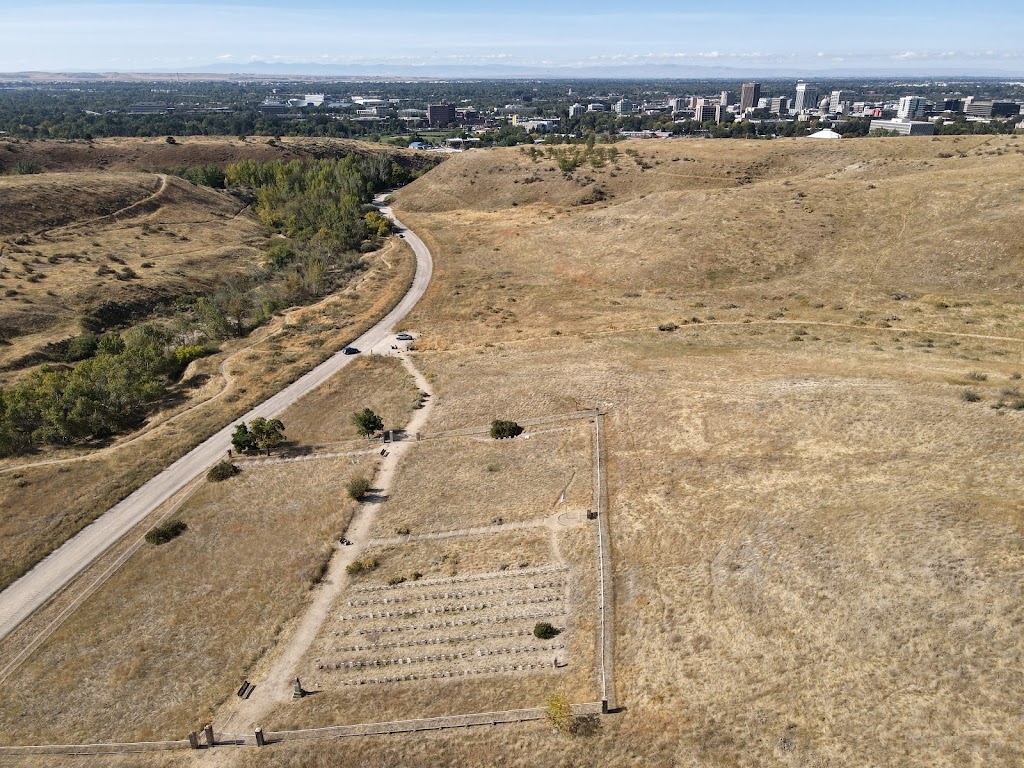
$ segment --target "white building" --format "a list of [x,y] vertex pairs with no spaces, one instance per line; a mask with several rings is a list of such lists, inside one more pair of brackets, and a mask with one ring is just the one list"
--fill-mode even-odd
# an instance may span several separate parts
[[792,111],[798,113],[804,113],[818,106],[818,93],[816,87],[799,80],[796,86],[796,97],[792,107]]
[[871,121],[870,128],[872,131],[878,129],[895,132],[902,135],[934,135],[935,131],[935,125],[927,121],[915,121],[897,118],[898,119],[888,120],[877,119]]
[[903,96],[899,101],[897,112],[898,119],[911,120],[925,116],[927,109],[927,103],[925,98],[918,96]]

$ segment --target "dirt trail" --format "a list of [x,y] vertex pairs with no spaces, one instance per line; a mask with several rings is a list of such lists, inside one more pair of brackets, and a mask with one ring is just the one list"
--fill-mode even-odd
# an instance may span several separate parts
[[[276,648],[266,670],[251,680],[257,688],[247,700],[233,699],[216,718],[218,732],[252,734],[274,707],[291,700],[296,669],[317,636],[338,597],[349,584],[346,567],[359,558],[370,541],[369,536],[375,517],[390,493],[401,458],[416,445],[415,434],[423,429],[433,408],[433,394],[428,381],[406,356],[402,356],[402,362],[412,375],[420,389],[430,395],[423,408],[415,412],[404,432],[413,438],[390,444],[387,457],[382,458],[373,482],[372,498],[357,511],[345,535],[354,544],[346,546],[337,544],[326,574],[310,605],[296,627]],[[231,755],[240,758],[244,755]]]
[[[222,457],[230,446],[233,421],[183,456],[90,524],[0,593],[0,637],[6,636],[68,584],[129,531]],[[416,254],[417,264],[416,274],[408,292],[390,312],[352,343],[358,348],[371,349],[384,343],[390,336],[395,325],[408,314],[424,294],[430,282],[433,266],[431,255],[424,243],[411,231],[406,231],[405,239]],[[353,361],[354,357],[339,352],[242,416],[241,420],[275,417],[306,394],[318,387]],[[382,214],[393,218],[391,208],[381,207]]]
[[159,202],[160,198],[165,194],[168,186],[168,175],[160,173],[156,175],[159,180],[158,188],[150,195],[109,214],[82,221],[78,221],[68,224],[41,230],[35,233],[36,236],[48,236],[53,233],[81,228],[109,220],[113,220],[132,213],[137,209]]

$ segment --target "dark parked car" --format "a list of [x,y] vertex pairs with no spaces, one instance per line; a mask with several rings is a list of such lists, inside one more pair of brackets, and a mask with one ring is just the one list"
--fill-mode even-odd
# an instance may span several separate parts
[[359,354],[360,350],[354,347],[349,346],[343,349],[343,354],[348,355],[352,355]]

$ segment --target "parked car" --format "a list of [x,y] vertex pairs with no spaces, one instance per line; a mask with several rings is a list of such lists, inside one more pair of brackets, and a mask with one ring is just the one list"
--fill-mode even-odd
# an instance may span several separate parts
[[348,355],[352,355],[359,354],[360,350],[354,347],[349,346],[343,349],[343,354]]
[[400,341],[413,341],[415,336],[405,332],[403,332],[396,335],[396,339]]

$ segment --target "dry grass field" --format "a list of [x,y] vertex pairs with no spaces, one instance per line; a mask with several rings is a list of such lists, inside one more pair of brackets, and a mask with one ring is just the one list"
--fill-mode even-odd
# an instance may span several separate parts
[[[537,727],[361,743],[366,764],[467,764],[501,753],[508,764],[783,765],[1009,765],[1021,762],[1020,651],[1024,487],[1016,471],[1023,414],[1016,407],[1024,332],[1018,297],[1024,207],[1013,186],[1022,164],[1019,138],[785,143],[655,142],[633,144],[642,162],[621,154],[618,168],[586,169],[568,180],[514,150],[461,155],[397,195],[399,214],[437,249],[436,285],[410,321],[420,330],[421,361],[438,394],[433,427],[444,429],[487,423],[497,402],[512,417],[598,405],[607,410],[618,694],[627,711],[602,720],[598,733],[566,742]],[[277,765],[326,765],[342,757],[345,746],[302,746],[260,757]],[[584,175],[605,187],[605,200],[579,205]],[[398,502],[412,476],[403,476],[393,495]]]
[[247,467],[242,474],[225,482],[206,484],[173,516],[187,523],[188,531],[165,545],[146,545],[94,595],[2,686],[5,704],[0,711],[7,743],[70,743],[178,738],[208,722],[216,705],[231,696],[252,665],[273,645],[283,625],[300,611],[341,531],[346,527],[355,506],[344,491],[347,479],[372,467],[372,456]]
[[280,417],[286,426],[288,440],[303,445],[323,445],[349,440],[359,440],[359,435],[351,419],[354,413],[367,407],[382,417],[386,429],[397,428],[407,423],[412,412],[419,402],[419,391],[398,358],[381,355],[368,355],[361,357],[308,396],[288,408]]
[[[397,530],[406,529],[413,534],[421,534],[544,519],[566,508],[586,509],[592,505],[590,423],[569,421],[528,429],[521,438],[496,442],[485,435],[432,438],[420,442],[404,461],[399,472],[400,493],[391,497],[375,521],[374,535],[378,537],[394,536]],[[565,507],[559,504],[563,490],[566,498]]]
[[[459,154],[396,195],[398,216],[426,238],[435,255],[434,283],[407,323],[417,329],[418,362],[436,392],[430,430],[445,430],[595,407],[605,410],[616,620],[616,690],[624,710],[570,740],[539,724],[323,743],[294,743],[237,755],[237,763],[298,768],[333,765],[503,765],[788,766],[986,766],[1024,763],[1020,628],[1024,622],[1024,482],[1019,471],[1024,412],[1024,322],[1020,302],[1024,201],[1018,192],[1024,145],[1020,136],[917,139],[638,142],[622,144],[617,161],[564,176],[550,159],[534,161],[517,149]],[[429,505],[453,510],[460,524],[485,524],[488,491],[528,518],[540,514],[581,448],[557,431],[537,443],[478,444],[468,437],[420,441],[401,468],[375,535],[391,537],[400,526],[446,529]],[[595,681],[546,672],[345,686],[355,671],[318,668],[347,659],[358,639],[331,633],[381,629],[376,620],[333,617],[304,660],[304,676],[323,684],[323,692],[272,712],[273,727],[298,727],[538,704],[556,686],[578,699],[594,699]],[[559,532],[537,527],[495,535],[379,544],[368,552],[381,562],[344,599],[418,571],[428,581],[557,562],[593,563],[593,528]],[[593,579],[581,565],[572,589],[593,602]],[[539,462],[536,502],[520,502],[532,494],[527,458]],[[525,454],[506,470],[490,449]],[[429,468],[444,468],[447,488],[430,478]],[[393,594],[413,597],[408,580]]]

